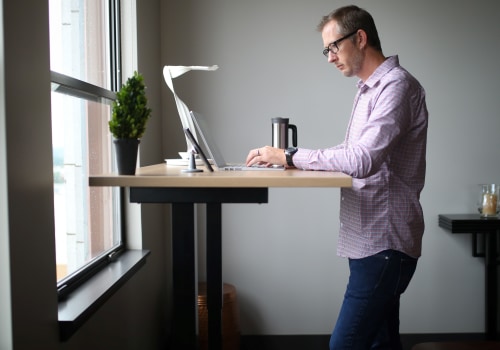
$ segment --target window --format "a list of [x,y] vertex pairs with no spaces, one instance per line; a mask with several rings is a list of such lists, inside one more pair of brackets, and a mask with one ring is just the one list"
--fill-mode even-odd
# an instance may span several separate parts
[[115,96],[114,92],[119,84],[120,51],[119,46],[119,0],[49,0],[51,72],[52,84],[52,125],[54,176],[54,204],[56,233],[56,255],[58,287],[62,296],[92,271],[107,263],[116,252],[122,248],[121,205],[121,194],[118,188],[88,187],[88,175],[112,172],[114,164],[111,134],[107,125],[111,114],[111,103]]

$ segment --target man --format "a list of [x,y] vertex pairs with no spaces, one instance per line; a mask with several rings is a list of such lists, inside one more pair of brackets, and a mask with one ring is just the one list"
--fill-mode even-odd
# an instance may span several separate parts
[[425,162],[428,117],[424,90],[416,79],[399,65],[398,56],[384,57],[374,20],[368,12],[355,6],[348,6],[337,9],[323,18],[318,26],[324,45],[323,54],[347,77],[355,76],[360,79],[351,117],[344,142],[336,147],[315,150],[300,148],[279,149],[267,146],[249,151],[246,164],[279,164],[306,170],[340,171],[353,177],[353,188],[341,189],[340,226],[337,254],[349,260],[350,275],[342,306],[330,340],[330,349],[402,349],[399,334],[399,313],[400,297],[410,282],[420,255],[424,224],[423,215],[419,200],[425,177]]

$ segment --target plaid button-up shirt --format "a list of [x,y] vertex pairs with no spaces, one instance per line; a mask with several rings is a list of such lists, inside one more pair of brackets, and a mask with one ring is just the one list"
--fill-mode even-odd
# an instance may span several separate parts
[[422,210],[419,199],[425,180],[428,115],[425,99],[425,91],[416,79],[399,65],[398,56],[392,56],[379,66],[366,82],[359,81],[351,117],[344,142],[337,146],[326,149],[312,150],[300,148],[292,159],[297,168],[312,170],[340,171],[353,177],[353,188],[341,189],[340,228],[337,252],[341,257],[358,258],[366,257],[387,249],[394,249],[415,257],[420,257],[424,222]]

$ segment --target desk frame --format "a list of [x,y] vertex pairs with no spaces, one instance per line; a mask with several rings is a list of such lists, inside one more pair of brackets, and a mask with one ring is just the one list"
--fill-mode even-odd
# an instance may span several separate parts
[[172,203],[172,233],[174,301],[173,320],[173,343],[174,349],[196,349],[197,343],[196,331],[197,309],[196,305],[197,295],[197,284],[195,260],[195,231],[194,220],[195,214],[194,207],[196,203],[205,203],[207,222],[206,232],[207,238],[206,256],[207,276],[208,341],[209,349],[222,349],[222,343],[222,282],[222,203],[268,203],[268,188],[150,188],[132,187],[130,191],[130,201],[137,203]]

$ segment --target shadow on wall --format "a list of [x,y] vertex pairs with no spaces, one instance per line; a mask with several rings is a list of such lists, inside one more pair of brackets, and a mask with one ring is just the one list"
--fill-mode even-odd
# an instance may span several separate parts
[[252,298],[240,290],[238,290],[238,301],[240,313],[240,325],[243,321],[242,328],[243,329],[249,330],[251,334],[264,334],[266,328],[264,325],[265,320],[259,310],[252,301]]

